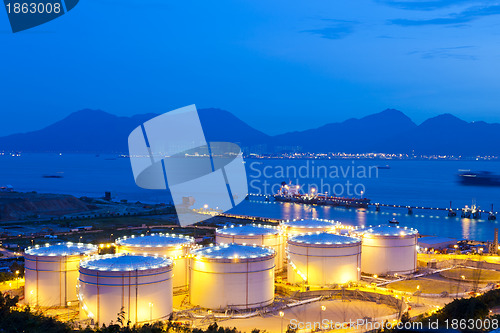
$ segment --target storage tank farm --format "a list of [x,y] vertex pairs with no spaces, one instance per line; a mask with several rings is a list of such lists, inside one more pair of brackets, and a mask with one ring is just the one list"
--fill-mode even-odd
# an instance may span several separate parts
[[29,247],[25,252],[25,302],[31,306],[44,307],[52,307],[67,306],[69,302],[77,302],[77,297],[76,289],[78,278],[78,272],[80,261],[85,258],[98,252],[98,247],[90,244],[76,243],[67,242],[50,245]]
[[116,322],[118,314],[123,310],[125,323],[130,321],[131,325],[144,323],[167,319],[173,309],[172,271],[173,260],[163,256],[120,254],[110,254],[106,255],[96,256],[81,262],[78,292],[81,319],[89,319],[91,323],[109,325],[111,321]]
[[153,234],[119,238],[115,241],[116,247],[116,253],[143,254],[150,254],[170,257],[174,260],[173,277],[173,291],[186,290],[188,286],[188,256],[195,243],[194,238],[179,234],[174,234],[152,233]]
[[274,249],[255,245],[244,245],[231,243],[192,250],[190,264],[190,303],[194,306],[210,309],[247,309],[263,307],[272,303],[274,299],[274,265],[275,253]]
[[417,244],[418,232],[416,229],[404,227],[379,225],[379,226],[355,229],[351,234],[356,235],[362,238],[361,270],[363,273],[380,275],[403,274],[409,274],[415,272],[417,267]]
[[288,220],[281,223],[281,225],[287,236],[288,237],[295,235],[311,232],[335,232],[341,226],[340,222],[323,219],[318,219],[314,218],[312,219]]
[[269,247],[274,249],[276,253],[275,260],[275,268],[276,272],[284,270],[285,250],[285,238],[284,234],[280,228],[274,226],[258,224],[248,224],[244,225],[232,226],[216,230],[216,244],[227,244],[232,243],[264,246]]
[[324,232],[309,233],[291,236],[288,240],[287,248],[288,258],[288,282],[293,283],[303,283],[316,286],[324,286],[359,281],[361,274],[361,239],[347,236]]

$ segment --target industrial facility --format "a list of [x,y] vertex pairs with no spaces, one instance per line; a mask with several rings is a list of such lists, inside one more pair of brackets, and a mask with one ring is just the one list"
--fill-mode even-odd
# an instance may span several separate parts
[[40,307],[67,306],[69,302],[77,301],[76,287],[78,278],[78,271],[81,260],[93,254],[97,253],[98,249],[96,245],[77,243],[79,244],[69,243],[59,243],[54,245],[36,246],[27,248],[25,252],[25,300],[28,305]]
[[125,321],[132,324],[149,322],[166,319],[172,312],[173,308],[172,293],[172,278],[173,260],[160,256],[120,254],[96,256],[81,262],[79,273],[78,296],[80,308],[80,318],[89,320],[91,324],[109,323],[116,320],[119,313],[123,311]]
[[272,303],[274,299],[274,268],[275,251],[271,248],[267,248],[254,245],[244,245],[233,243],[202,248],[192,251],[190,263],[190,304],[210,309],[246,309],[263,307]]
[[296,235],[311,232],[335,232],[341,224],[340,222],[322,219],[310,219],[290,220],[286,221],[281,224],[284,229],[287,236]]
[[285,253],[285,236],[280,228],[266,225],[256,224],[249,224],[245,225],[241,225],[228,227],[216,230],[216,242],[219,244],[226,244],[231,243],[257,245],[273,248],[276,252],[275,261],[275,270],[280,271],[284,269]]
[[[289,296],[299,290],[308,291],[336,290],[339,285],[346,286],[361,283],[361,272],[372,275],[407,274],[416,271],[417,233],[415,229],[386,226],[356,228],[333,221],[317,219],[303,219],[283,222],[276,226],[260,224],[234,225],[215,230],[216,245],[200,247],[191,236],[158,233],[118,238],[114,243],[100,246],[104,251],[117,253],[97,255],[98,247],[90,244],[62,243],[28,248],[25,253],[26,267],[25,302],[35,307],[51,307],[60,313],[78,305],[81,323],[93,325],[111,324],[119,318],[133,325],[168,319],[173,312],[183,318],[192,318],[194,309],[202,314],[220,313],[265,313],[290,301]],[[351,293],[352,297],[366,299],[366,295]],[[275,303],[275,291],[280,300]]]
[[361,254],[361,239],[324,232],[311,233],[293,236],[288,239],[287,251],[288,255],[288,282],[293,283],[304,283],[309,285],[324,286],[358,281],[360,278]]
[[115,241],[116,247],[116,253],[141,254],[149,254],[169,257],[174,260],[173,277],[173,287],[174,291],[187,289],[188,285],[188,256],[195,243],[194,238],[183,235],[156,233],[156,234],[144,235],[120,238]]
[[383,275],[398,274],[407,274],[415,272],[417,268],[417,244],[418,232],[416,229],[396,226],[386,226],[380,225],[374,227],[362,228],[354,230],[353,234],[362,237],[361,272],[369,274]]

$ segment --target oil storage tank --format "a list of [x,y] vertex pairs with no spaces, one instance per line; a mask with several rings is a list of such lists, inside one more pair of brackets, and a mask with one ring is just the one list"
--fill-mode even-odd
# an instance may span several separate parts
[[79,243],[73,243],[69,242],[50,245],[29,247],[25,252],[25,302],[31,306],[48,307],[66,306],[70,302],[77,301],[76,287],[78,279],[78,269],[81,260],[89,256],[97,253],[98,249],[95,245]]
[[108,324],[112,321],[116,322],[118,314],[123,311],[124,321],[133,324],[140,324],[168,318],[173,309],[172,294],[172,276],[173,260],[162,256],[120,254],[109,254],[111,255],[96,256],[81,262],[78,289],[78,295],[80,303],[80,315],[82,319],[90,319],[91,323]]
[[227,227],[216,230],[216,242],[219,244],[227,244],[231,243],[256,245],[273,248],[276,252],[275,261],[275,270],[280,271],[284,269],[285,247],[285,239],[284,234],[280,228],[268,225],[254,224],[248,224],[246,225],[242,225]]
[[188,281],[188,256],[195,243],[194,238],[185,235],[154,233],[153,234],[119,238],[115,241],[117,253],[142,254],[150,254],[170,257],[174,260],[173,277],[173,290],[175,291],[187,289]]
[[288,220],[281,224],[285,231],[288,237],[294,235],[306,233],[311,232],[335,232],[337,228],[341,225],[340,222],[322,219],[311,218],[313,219]]
[[288,282],[293,283],[305,283],[309,285],[322,286],[358,281],[360,277],[361,253],[361,239],[347,236],[324,232],[315,232],[306,234],[296,235],[289,238],[287,246],[288,258]]
[[270,248],[261,247],[256,245],[244,245],[233,243],[207,247],[195,250],[191,253],[190,268],[190,291],[189,295],[191,304],[197,306],[210,309],[241,309],[258,308],[271,304],[274,299],[274,265],[275,251]]
[[407,274],[415,272],[417,267],[417,244],[418,232],[416,229],[396,226],[387,226],[381,225],[379,226],[358,229],[352,232],[362,237],[362,246],[361,269],[363,273],[382,275],[399,274]]

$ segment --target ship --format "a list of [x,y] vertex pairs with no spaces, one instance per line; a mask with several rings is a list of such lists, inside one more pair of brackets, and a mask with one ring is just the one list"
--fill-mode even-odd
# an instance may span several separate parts
[[371,200],[367,198],[340,197],[334,196],[328,196],[327,194],[315,193],[314,188],[310,194],[303,194],[299,193],[300,186],[291,186],[282,183],[282,185],[278,193],[274,195],[274,199],[279,202],[287,202],[303,204],[311,204],[331,206],[337,206],[349,208],[367,208]]
[[463,170],[458,174],[459,182],[465,185],[488,186],[500,186],[500,175],[493,173],[489,171],[481,171],[473,172],[469,170]]
[[398,225],[399,223],[399,221],[395,218],[391,219],[393,220],[388,220],[388,223],[393,224],[394,224]]

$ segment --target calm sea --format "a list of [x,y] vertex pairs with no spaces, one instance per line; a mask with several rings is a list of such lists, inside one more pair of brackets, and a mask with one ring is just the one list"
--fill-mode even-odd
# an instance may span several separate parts
[[[271,194],[283,182],[301,185],[304,192],[314,190],[331,194],[368,197],[374,202],[447,208],[452,200],[453,207],[463,207],[475,203],[483,209],[490,210],[492,203],[496,210],[500,210],[500,187],[463,186],[457,182],[458,170],[490,171],[500,173],[500,161],[438,161],[396,160],[392,161],[354,160],[260,160],[246,159],[249,192]],[[105,191],[110,191],[115,199],[127,199],[131,201],[156,202],[170,202],[167,191],[143,190],[135,185],[128,159],[109,155],[23,154],[19,156],[0,156],[0,185],[11,185],[18,191],[34,191],[52,193],[66,193],[78,196],[103,196]],[[362,210],[266,202],[256,198],[242,203],[230,213],[287,219],[313,217],[333,219],[354,225],[373,225],[385,223],[396,216],[401,226],[416,227],[423,235],[437,235],[461,239],[492,240],[494,229],[499,226],[499,221],[488,221],[486,214],[479,220],[448,218],[446,212],[416,210],[410,217],[404,209],[383,208],[377,213],[374,208]],[[44,175],[60,175],[64,178],[43,178]],[[391,169],[376,169],[377,165],[382,166],[389,165]]]

